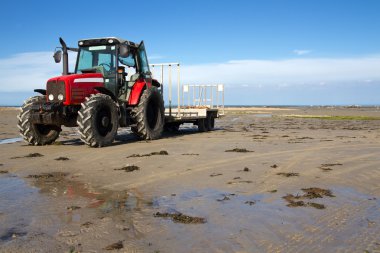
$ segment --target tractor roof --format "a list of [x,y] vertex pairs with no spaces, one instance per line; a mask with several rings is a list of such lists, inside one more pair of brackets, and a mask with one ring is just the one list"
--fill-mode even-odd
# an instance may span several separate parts
[[105,37],[101,38],[97,38],[87,39],[83,39],[78,41],[78,45],[81,47],[82,46],[92,46],[107,45],[126,44],[133,47],[138,47],[139,45],[140,44],[136,43],[119,38],[115,37]]

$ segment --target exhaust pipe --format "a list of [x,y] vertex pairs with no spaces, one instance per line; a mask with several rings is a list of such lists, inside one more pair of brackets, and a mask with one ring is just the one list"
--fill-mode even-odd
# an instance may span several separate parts
[[68,75],[69,71],[68,66],[68,49],[65,42],[64,41],[60,36],[59,41],[62,46],[63,56],[63,70],[62,75]]

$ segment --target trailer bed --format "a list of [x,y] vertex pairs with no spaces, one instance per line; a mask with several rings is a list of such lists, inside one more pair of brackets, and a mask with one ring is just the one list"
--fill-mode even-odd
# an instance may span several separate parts
[[178,111],[178,108],[166,108],[165,111],[165,122],[169,123],[176,122],[183,122],[181,123],[192,122],[196,121],[199,119],[203,119],[207,118],[207,115],[210,114],[214,116],[214,118],[218,118],[221,116],[218,109],[216,108],[180,108]]

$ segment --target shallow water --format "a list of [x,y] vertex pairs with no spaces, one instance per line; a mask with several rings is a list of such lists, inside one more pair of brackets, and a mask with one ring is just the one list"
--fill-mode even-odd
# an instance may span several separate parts
[[[207,224],[191,225],[178,224],[168,219],[161,219],[158,225],[161,229],[159,238],[170,238],[169,242],[170,248],[160,245],[165,250],[173,251],[180,250],[187,252],[200,252],[206,248],[211,252],[252,252],[262,252],[273,251],[288,252],[301,249],[307,252],[317,252],[328,249],[334,252],[342,248],[354,252],[359,249],[374,249],[378,247],[376,243],[380,219],[380,200],[372,196],[360,193],[350,188],[337,187],[332,189],[336,197],[332,198],[327,197],[309,200],[312,202],[324,204],[327,209],[320,210],[310,207],[288,207],[286,201],[281,198],[285,194],[273,193],[250,194],[239,192],[226,192],[210,189],[189,191],[173,196],[166,196],[155,198],[153,202],[153,207],[161,212],[178,213],[178,212],[193,216],[206,218]],[[365,234],[369,223],[373,228],[372,237]],[[322,246],[315,236],[326,240]],[[373,241],[366,243],[359,243],[364,239]],[[304,242],[304,246],[300,247],[300,242]],[[359,242],[351,243],[354,239]],[[345,210],[339,210],[343,206]]]
[[[176,194],[146,198],[137,192],[125,191],[116,192],[94,188],[92,185],[77,181],[69,175],[61,173],[34,175],[26,180],[7,173],[0,177],[0,246],[4,245],[12,250],[23,244],[27,249],[37,236],[42,236],[36,247],[44,246],[47,251],[66,250],[69,244],[77,250],[97,251],[112,243],[122,240],[126,249],[157,250],[164,252],[202,252],[207,248],[208,252],[273,251],[282,251],[302,250],[316,252],[326,249],[333,251],[344,249],[354,252],[359,249],[376,249],[380,218],[380,198],[361,193],[351,188],[337,187],[331,189],[335,197],[326,197],[311,200],[317,203],[324,204],[327,209],[320,210],[309,207],[286,207],[287,202],[282,198],[285,193],[250,193],[238,191],[223,191],[216,189],[186,189]],[[155,212],[168,213],[182,213],[186,215],[205,218],[206,224],[183,224],[174,222],[169,218],[153,217]],[[301,190],[292,194],[302,194]],[[324,240],[324,244],[320,245],[320,240]],[[364,239],[371,240],[363,243]],[[73,241],[80,243],[74,245]]]
[[33,205],[38,205],[43,203],[39,203],[38,189],[28,186],[24,180],[11,175],[8,175],[0,177],[0,219],[1,223],[0,230],[0,242],[10,240],[18,236],[23,236],[27,234],[27,228],[33,220],[33,215],[30,211]]
[[270,114],[254,114],[253,116],[257,118],[270,118],[274,115]]
[[[91,185],[71,180],[65,173],[52,173],[37,175],[30,175],[30,179],[26,180],[7,173],[0,177],[0,248],[4,246],[11,251],[24,252],[32,240],[34,243],[37,237],[41,241],[37,242],[37,248],[43,247],[48,251],[67,250],[66,246],[74,238],[78,237],[83,243],[87,242],[93,246],[93,250],[100,249],[114,240],[115,234],[121,238],[126,236],[134,237],[135,231],[130,214],[148,205],[135,195],[124,191],[116,192],[95,189]],[[118,226],[124,228],[123,232],[111,230]],[[93,242],[93,236],[100,236],[104,239]],[[82,229],[94,230],[86,236]],[[109,233],[109,236],[104,236],[104,232]]]
[[10,138],[4,139],[0,139],[0,144],[8,144],[22,141],[24,139],[20,137],[16,137],[18,138]]

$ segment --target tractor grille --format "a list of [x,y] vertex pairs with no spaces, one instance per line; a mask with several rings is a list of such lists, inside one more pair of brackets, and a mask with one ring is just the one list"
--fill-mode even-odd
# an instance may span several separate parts
[[[62,102],[66,100],[65,83],[64,81],[59,81],[57,82],[48,82],[47,85],[47,91],[46,93],[48,101],[53,102]],[[59,99],[59,95],[61,95],[64,97],[61,99]]]

